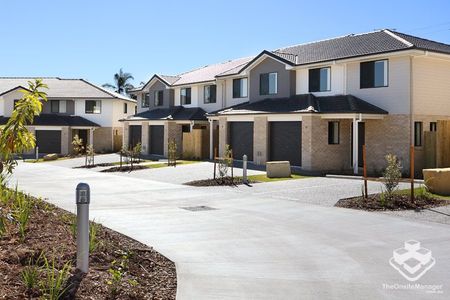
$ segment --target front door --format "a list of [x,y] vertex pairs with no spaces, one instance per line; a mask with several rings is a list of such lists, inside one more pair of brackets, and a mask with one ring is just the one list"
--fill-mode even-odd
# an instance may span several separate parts
[[[365,123],[363,122],[359,122],[358,125],[358,165],[359,167],[363,167],[363,145],[365,145]],[[351,135],[352,139],[352,146],[353,144],[353,123],[352,125]],[[351,149],[352,161],[352,166],[353,164],[353,145]]]

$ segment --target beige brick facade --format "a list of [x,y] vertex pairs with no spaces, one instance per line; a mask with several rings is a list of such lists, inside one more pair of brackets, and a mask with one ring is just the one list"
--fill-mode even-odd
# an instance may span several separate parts
[[69,130],[69,127],[65,126],[61,128],[61,154],[66,155],[68,155],[71,150],[71,146],[70,148],[72,138],[71,134],[71,130]]
[[228,127],[227,118],[225,117],[219,117],[219,144],[218,155],[221,156],[223,155],[223,152],[225,148],[225,145],[228,144]]
[[130,126],[129,122],[124,122],[123,125],[123,144],[124,146],[128,146],[129,142],[129,124]]
[[164,123],[164,156],[168,156],[168,141],[174,139],[177,145],[177,154],[180,158],[183,150],[182,147],[182,126],[181,124],[177,124],[174,122],[169,121]]
[[113,145],[112,147],[113,143],[112,139],[113,137],[112,127],[99,127],[101,128],[96,128],[94,131],[94,147],[95,151],[99,153],[104,152],[108,152],[112,151]]
[[254,138],[253,157],[255,164],[265,164],[268,159],[268,122],[267,117],[260,117],[258,116],[254,118],[254,135],[253,140]]
[[141,124],[142,128],[141,133],[141,137],[142,153],[145,154],[149,154],[149,142],[150,138],[149,133],[150,132],[149,127],[149,122],[142,122]]

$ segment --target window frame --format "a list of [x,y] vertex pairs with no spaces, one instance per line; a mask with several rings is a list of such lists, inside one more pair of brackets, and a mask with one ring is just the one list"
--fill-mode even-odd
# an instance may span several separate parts
[[[380,60],[376,60],[366,61],[360,62],[360,89],[377,88],[382,88],[389,87],[389,59],[378,59]],[[383,85],[376,85],[376,69],[375,67],[377,62],[385,62],[384,75],[384,81]],[[370,85],[365,85],[367,84],[367,80],[363,80],[363,66],[369,66],[369,64],[372,64],[372,70],[373,74],[371,74],[372,78],[368,78],[372,81]]]
[[[204,86],[203,92],[204,100],[204,104],[210,104],[217,103],[217,86],[213,84],[209,85]],[[211,88],[214,87],[214,93],[211,93]],[[207,91],[209,88],[209,97],[207,97]],[[214,95],[214,97],[211,96]],[[213,97],[213,101],[212,99]]]
[[[417,147],[422,147],[423,145],[423,122],[419,121],[415,121],[414,124],[414,146]],[[417,131],[420,130],[420,132]]]
[[[260,96],[264,96],[277,95],[278,93],[278,72],[270,72],[266,73],[262,73],[260,74],[259,87],[259,94]],[[271,93],[270,88],[270,81],[271,75],[275,75],[275,91]],[[267,76],[267,81],[268,79],[267,86],[267,92],[266,94],[264,90],[263,92],[263,84],[264,76]]]
[[[180,88],[180,104],[183,105],[190,105],[192,104],[192,100],[191,98],[192,92],[191,87]],[[183,92],[184,90],[184,94],[183,96]],[[188,100],[190,101],[187,101]]]
[[[237,78],[233,79],[232,84],[232,98],[235,99],[247,98],[248,96],[248,77],[240,77],[242,78]],[[239,82],[239,95],[236,95],[235,90],[236,85],[235,82]],[[242,81],[243,83],[245,79],[246,84],[245,85],[246,89],[241,88],[243,87]],[[243,92],[245,89],[245,95]]]
[[[331,90],[331,66],[328,66],[324,67],[314,68],[308,69],[308,90],[310,93],[317,92],[330,92]],[[323,90],[321,90],[321,70],[322,70],[324,69],[328,70],[327,81],[327,89]],[[314,71],[318,71],[318,80],[319,80],[318,84],[318,88],[317,90],[313,89],[311,85],[313,73]]]
[[[85,114],[101,114],[102,108],[102,101],[100,100],[85,100]],[[87,103],[89,102],[94,102],[95,104],[95,105],[92,111],[88,111],[88,108]],[[99,108],[97,113],[95,109],[97,106],[97,104],[99,104],[98,106]]]
[[[156,107],[163,106],[164,104],[164,91],[162,90],[158,90],[154,91],[154,106]],[[161,96],[161,100],[160,98],[159,96]]]
[[150,107],[150,93],[143,93],[141,97],[141,108],[146,108]]
[[[338,121],[329,121],[328,124],[328,144],[331,145],[339,145],[340,143],[340,122]],[[334,140],[336,140],[335,133],[336,133],[334,125],[337,125],[337,141]]]
[[[54,114],[60,113],[60,101],[58,100],[50,100],[50,111],[53,115]],[[58,105],[57,106],[57,110],[55,112],[54,109],[54,104]]]
[[430,122],[430,132],[436,132],[437,130],[437,122]]

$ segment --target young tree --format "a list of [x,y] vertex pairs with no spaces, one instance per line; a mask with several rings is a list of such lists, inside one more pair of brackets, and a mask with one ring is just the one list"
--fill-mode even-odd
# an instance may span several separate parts
[[83,140],[76,134],[73,138],[72,142],[73,148],[73,152],[74,150],[75,155],[79,155],[83,152],[84,148],[83,144]]
[[117,72],[114,76],[114,84],[107,83],[102,86],[104,87],[113,89],[118,93],[123,94],[127,92],[129,91],[127,90],[134,88],[134,86],[130,83],[129,82],[130,80],[134,80],[134,78],[131,73],[123,72],[121,67],[118,74]]
[[35,135],[27,129],[26,126],[30,125],[34,122],[34,117],[39,115],[42,110],[42,101],[47,101],[47,95],[42,89],[48,89],[47,85],[43,83],[41,79],[36,79],[35,82],[29,81],[28,84],[28,89],[22,90],[23,96],[16,104],[11,116],[5,126],[0,131],[0,174],[2,178],[12,173],[16,163],[14,159],[14,153],[20,153],[27,152],[35,147]]

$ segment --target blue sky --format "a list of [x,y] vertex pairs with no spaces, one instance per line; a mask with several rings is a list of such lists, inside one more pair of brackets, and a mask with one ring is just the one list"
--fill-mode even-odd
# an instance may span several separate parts
[[285,46],[353,33],[365,32],[383,28],[394,28],[400,31],[450,44],[450,0],[406,1],[319,1],[267,1],[263,0],[193,1],[138,1],[68,0],[60,1],[44,0],[34,1],[17,0],[13,1],[2,1],[0,21],[0,76],[54,76],[74,78],[84,78],[98,84],[112,81],[113,74],[121,68],[135,76],[134,84],[145,81],[154,73],[175,74],[208,64],[259,53],[263,49],[274,49]]

